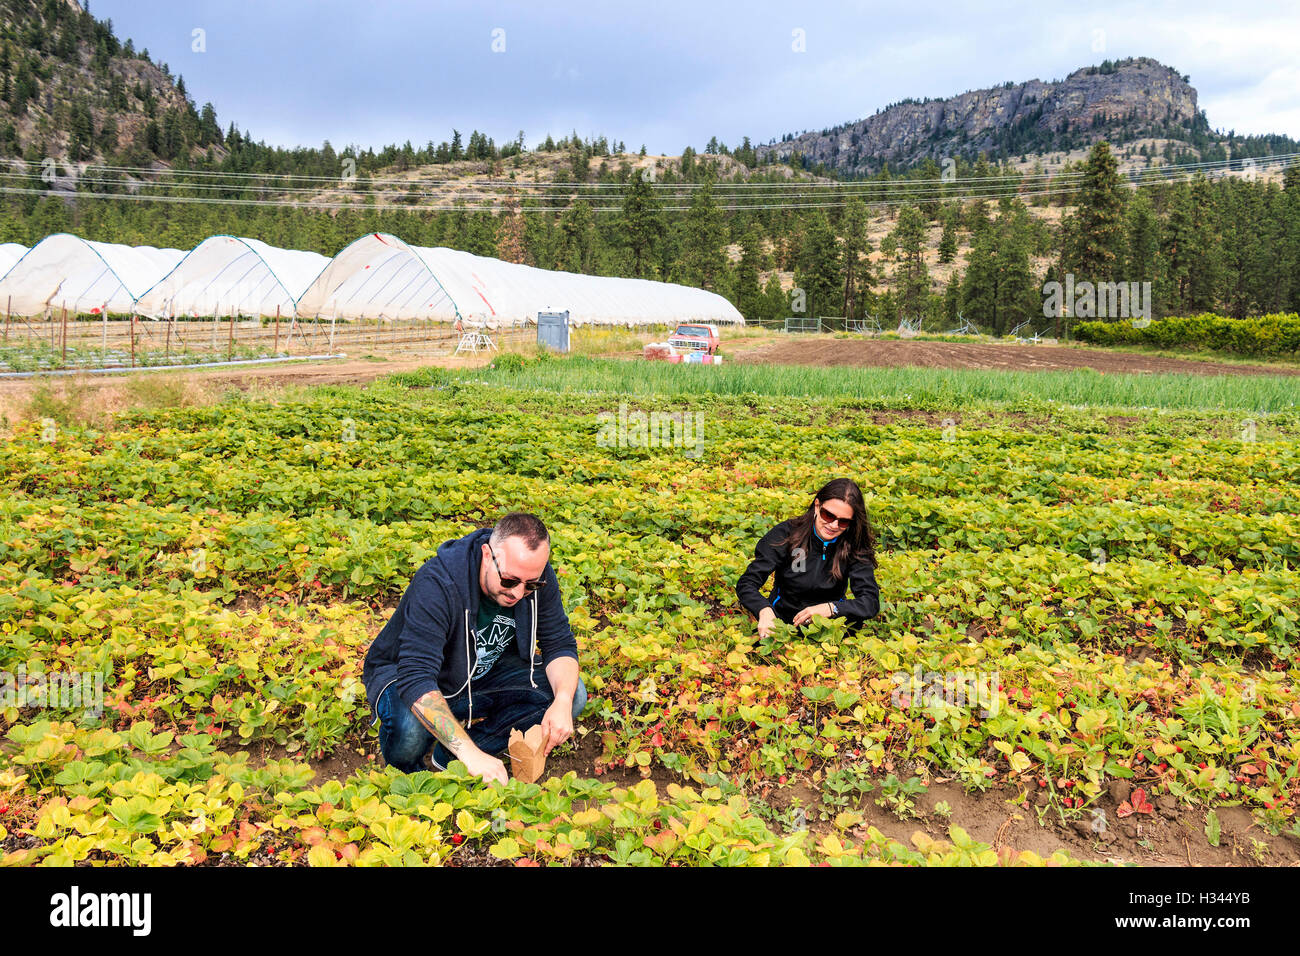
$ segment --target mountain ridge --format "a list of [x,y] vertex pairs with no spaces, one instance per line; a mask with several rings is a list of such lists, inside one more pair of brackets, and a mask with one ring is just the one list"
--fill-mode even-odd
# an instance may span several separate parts
[[789,162],[796,153],[808,168],[818,164],[845,176],[873,175],[887,163],[893,168],[909,168],[928,160],[940,165],[946,157],[972,159],[983,151],[992,161],[1022,154],[1067,151],[1104,139],[1116,144],[1145,137],[1181,140],[1192,147],[1209,136],[1209,127],[1188,77],[1149,57],[1139,57],[1080,68],[1061,80],[1046,82],[1036,79],[965,92],[951,97],[921,100],[907,99],[887,106],[868,118],[755,146],[759,161]]

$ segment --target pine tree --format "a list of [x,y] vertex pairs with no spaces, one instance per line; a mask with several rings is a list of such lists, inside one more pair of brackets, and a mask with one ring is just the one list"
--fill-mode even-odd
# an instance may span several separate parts
[[998,283],[996,253],[996,239],[991,229],[984,229],[975,235],[968,257],[966,269],[960,281],[960,310],[967,319],[992,329],[994,334],[1002,335],[1002,328],[998,321]]
[[1077,281],[1108,282],[1121,278],[1117,273],[1122,269],[1125,246],[1124,198],[1121,189],[1116,160],[1104,139],[1094,146],[1087,161],[1074,215],[1070,219],[1066,228],[1064,245],[1066,270],[1074,273]]
[[1229,316],[1239,318],[1258,313],[1269,296],[1260,275],[1268,270],[1268,263],[1281,247],[1280,236],[1275,234],[1273,219],[1265,215],[1263,188],[1242,179],[1231,178],[1221,183],[1217,191],[1217,229],[1220,239],[1223,285],[1219,295]]
[[683,277],[687,283],[704,289],[715,290],[727,267],[726,245],[727,233],[724,219],[713,198],[711,181],[707,180],[695,191],[685,224],[685,248],[683,258]]
[[923,256],[926,236],[925,221],[919,209],[911,204],[901,207],[894,230],[890,233],[892,256],[896,263],[893,286],[901,315],[906,318],[916,318],[924,315],[930,290],[930,281],[927,267]]
[[580,199],[572,203],[560,217],[558,241],[556,252],[556,268],[569,272],[582,273],[589,271],[594,242],[593,229],[593,215],[589,202]]
[[804,291],[805,299],[805,315],[809,317],[830,314],[842,304],[843,286],[840,264],[840,255],[835,236],[823,211],[819,209],[810,217],[798,258],[795,279],[796,286]]
[[867,233],[867,209],[860,199],[854,199],[847,205],[843,225],[843,272],[845,277],[842,313],[847,320],[860,317],[865,295],[870,289],[872,282],[870,259],[871,243]]
[[956,215],[953,207],[945,205],[942,215],[943,227],[938,249],[938,261],[947,265],[955,260],[958,247],[956,231]]
[[1002,336],[1019,324],[1040,314],[1041,304],[1030,261],[1031,238],[1028,208],[1019,200],[1015,200],[1007,211],[976,233],[961,286],[961,311],[970,320],[989,327],[995,335]]
[[1146,191],[1138,189],[1130,202],[1126,217],[1127,239],[1127,251],[1124,270],[1127,281],[1132,282],[1154,281],[1159,251],[1160,233],[1160,223],[1150,198]]
[[752,222],[741,237],[741,256],[737,267],[735,281],[735,306],[748,321],[759,320],[764,311],[764,297],[759,282],[759,274],[761,262],[761,237],[757,226]]
[[1300,311],[1300,165],[1287,167],[1283,179],[1283,190],[1279,205],[1281,219],[1280,228],[1283,237],[1279,247],[1278,282],[1282,304],[1280,309],[1293,312]]
[[626,180],[621,218],[623,229],[623,240],[631,256],[632,273],[635,278],[651,278],[648,263],[656,238],[661,229],[658,205],[648,182],[637,171],[631,171]]
[[1220,272],[1217,242],[1214,234],[1208,180],[1199,172],[1191,185],[1183,183],[1173,187],[1169,214],[1162,236],[1161,247],[1162,275],[1159,288],[1161,303],[1166,314],[1191,314],[1212,309]]

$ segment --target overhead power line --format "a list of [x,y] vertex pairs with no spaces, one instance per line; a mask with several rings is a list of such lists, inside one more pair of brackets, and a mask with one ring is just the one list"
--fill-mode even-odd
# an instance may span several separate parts
[[[731,192],[717,185],[720,201],[715,207],[724,211],[842,208],[852,200],[865,198],[866,205],[886,207],[921,203],[979,199],[1065,197],[1078,193],[1087,174],[1079,172],[1061,177],[1000,177],[965,179],[979,185],[957,190],[950,188],[955,181],[927,180],[856,181],[848,183],[725,184],[765,188],[780,187],[774,194],[803,191],[813,187],[834,187],[837,191],[826,201],[790,201],[814,196],[785,196],[776,202],[756,202],[768,197],[756,192]],[[434,200],[426,203],[393,201],[399,194],[380,190],[351,191],[355,195],[383,201],[382,205],[326,199],[297,201],[275,198],[171,195],[141,192],[116,192],[79,189],[74,192],[12,185],[0,185],[0,193],[16,195],[59,196],[91,199],[168,202],[181,204],[234,205],[325,210],[437,212],[499,212],[511,209],[509,192],[475,192],[458,180],[454,203],[430,191],[410,191],[412,187],[428,186],[428,182],[402,181],[413,198]],[[1211,163],[1193,163],[1151,168],[1134,177],[1121,177],[1121,185],[1140,188],[1190,181],[1197,173],[1242,171],[1241,159]],[[203,191],[239,188],[285,194],[321,193],[322,188],[276,186],[268,183],[238,187],[217,183],[145,182],[131,184],[138,189],[177,189]],[[522,213],[557,211],[570,205],[575,197],[566,195],[540,198],[555,205],[515,207]],[[1278,166],[1288,168],[1300,164],[1300,153],[1256,158],[1255,167]],[[701,185],[700,184],[651,184],[676,191],[672,198],[682,199],[684,193]],[[0,182],[30,181],[31,173],[0,171]],[[622,190],[625,184],[550,184],[549,188],[584,188],[598,186]],[[590,206],[592,212],[619,212],[622,205]],[[661,212],[689,211],[691,205],[660,205]],[[111,181],[94,174],[85,178],[101,186]],[[891,187],[887,198],[876,198],[882,187]],[[607,193],[594,196],[600,201],[616,198]],[[490,205],[467,206],[469,198]],[[484,185],[470,181],[475,190]],[[107,167],[91,167],[96,172]]]

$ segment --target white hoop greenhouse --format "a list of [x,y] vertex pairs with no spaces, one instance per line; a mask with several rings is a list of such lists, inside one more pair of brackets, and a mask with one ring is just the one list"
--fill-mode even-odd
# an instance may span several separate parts
[[744,319],[726,298],[709,291],[666,282],[594,276],[540,269],[446,248],[414,247],[393,235],[373,233],[356,240],[331,259],[312,252],[280,249],[257,240],[224,235],[209,238],[189,252],[94,242],[66,234],[51,235],[28,250],[17,244],[0,245],[0,307],[17,316],[37,316],[55,311],[131,313],[152,318],[278,315],[303,319],[419,320],[493,329],[535,321],[538,311],[568,311],[572,325],[628,325],[670,324],[682,320],[743,325]]
[[228,315],[292,315],[298,297],[331,261],[327,257],[313,252],[278,249],[258,240],[228,236],[214,236],[199,244],[136,302],[135,309],[139,314],[156,318],[180,315],[199,316]]
[[2,243],[0,247],[0,276],[2,276],[28,251],[28,247],[17,243]]
[[131,246],[90,241],[72,235],[60,233],[48,237],[31,248],[8,269],[0,280],[0,304],[11,314],[32,316],[58,309],[66,309],[70,312],[131,312],[138,298],[178,264],[185,254],[181,250]]

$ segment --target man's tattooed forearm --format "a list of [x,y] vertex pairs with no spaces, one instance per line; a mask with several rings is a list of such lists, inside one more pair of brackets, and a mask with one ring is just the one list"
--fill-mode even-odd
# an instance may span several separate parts
[[457,754],[465,738],[458,722],[449,709],[442,695],[436,691],[431,691],[417,701],[413,709],[415,715],[430,733],[434,735],[452,754]]

